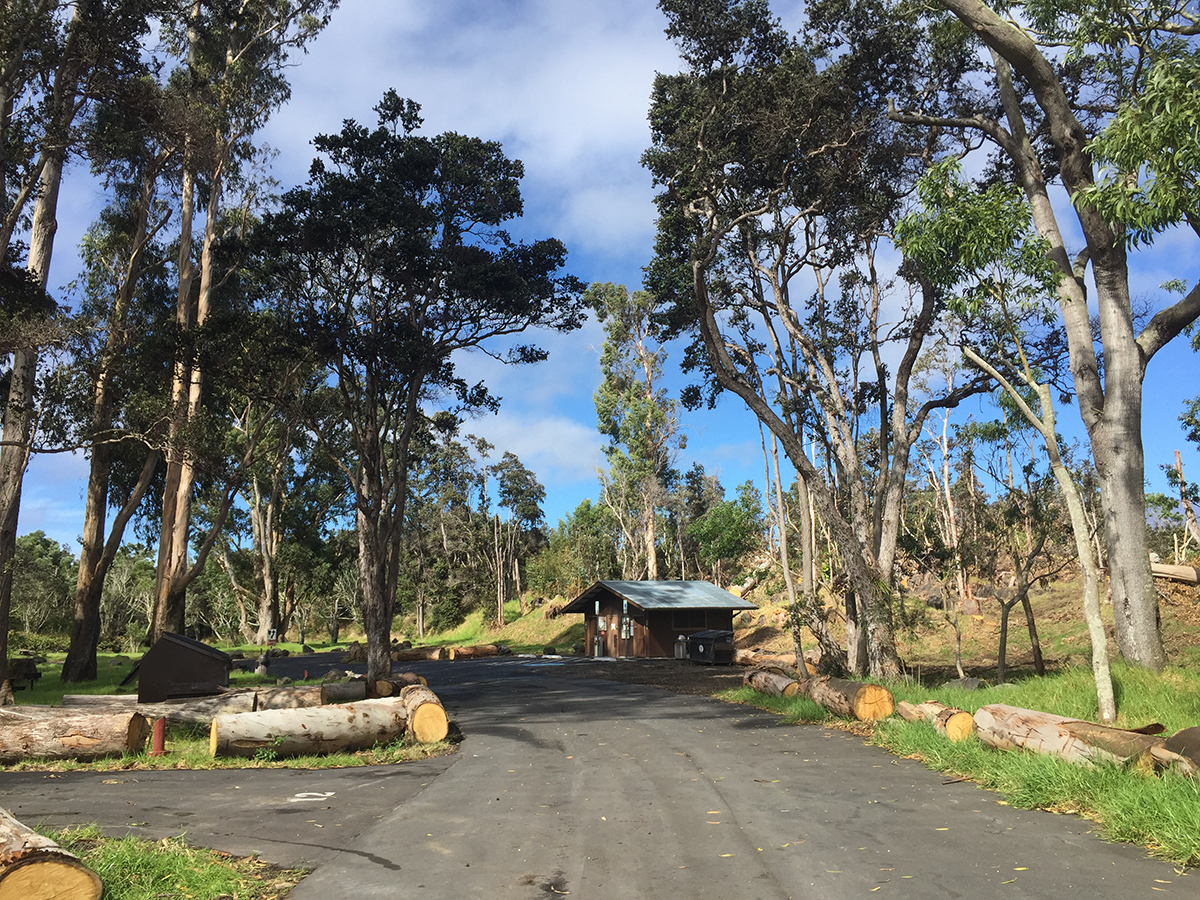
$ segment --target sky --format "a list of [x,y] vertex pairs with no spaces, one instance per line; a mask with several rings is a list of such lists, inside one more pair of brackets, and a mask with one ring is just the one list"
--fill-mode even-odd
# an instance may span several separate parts
[[[642,269],[651,259],[654,230],[653,186],[638,159],[650,140],[647,112],[654,73],[679,71],[678,56],[663,32],[666,22],[650,0],[345,0],[290,74],[293,99],[271,119],[261,137],[277,151],[271,173],[283,190],[304,182],[313,153],[310,141],[315,134],[337,132],[347,118],[373,125],[373,107],[389,87],[421,104],[425,134],[452,131],[502,142],[506,153],[525,162],[524,218],[510,229],[523,240],[557,237],[569,248],[567,271],[586,282],[611,281],[639,289]],[[500,413],[468,421],[462,428],[495,444],[495,458],[509,450],[538,475],[547,490],[546,518],[552,524],[598,490],[596,471],[603,459],[592,396],[600,381],[599,354],[604,332],[591,321],[582,330],[566,334],[540,333],[537,341],[551,352],[547,363],[508,368],[478,353],[459,362],[464,373],[484,379],[502,402]],[[1198,357],[1177,341],[1150,364],[1144,422],[1148,477],[1154,490],[1166,490],[1158,465],[1182,448],[1193,481],[1200,476],[1200,454],[1185,446],[1177,419],[1184,399],[1200,393]],[[736,398],[726,397],[715,410],[683,415],[687,445],[677,464],[684,470],[696,460],[718,475],[729,492],[747,478],[763,483],[763,462],[757,423]],[[77,551],[88,465],[82,454],[35,457],[26,476],[19,532],[40,530]],[[64,285],[75,275],[77,241],[97,213],[101,196],[79,165],[68,174],[60,209],[51,288]],[[1135,293],[1154,299],[1158,285],[1169,278],[1197,279],[1199,266],[1192,239],[1168,236],[1134,275]],[[683,348],[671,347],[666,365],[675,389],[687,381],[676,370]],[[1082,437],[1076,410],[1060,411],[1062,430]],[[775,4],[785,22],[799,15],[799,3]],[[986,415],[977,403],[962,414]]]

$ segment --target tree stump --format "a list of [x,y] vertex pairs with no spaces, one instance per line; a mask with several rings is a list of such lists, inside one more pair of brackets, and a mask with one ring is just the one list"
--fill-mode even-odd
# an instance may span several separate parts
[[21,823],[7,810],[0,808],[0,900],[98,900],[102,892],[102,881],[96,873],[50,839],[36,833]]

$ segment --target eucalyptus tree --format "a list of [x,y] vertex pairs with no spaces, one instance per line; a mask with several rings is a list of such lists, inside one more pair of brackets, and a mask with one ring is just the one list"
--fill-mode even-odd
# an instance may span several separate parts
[[498,463],[489,468],[496,480],[497,506],[509,512],[507,523],[502,526],[499,514],[494,517],[494,532],[495,572],[497,583],[497,626],[504,626],[504,604],[515,590],[521,598],[521,613],[525,614],[521,576],[521,557],[528,557],[531,550],[529,545],[544,539],[537,527],[545,522],[542,506],[545,500],[545,488],[515,454],[505,451]]
[[[1142,384],[1152,357],[1200,315],[1200,284],[1193,285],[1180,300],[1167,301],[1139,328],[1132,310],[1129,271],[1137,251],[1168,229],[1200,238],[1200,154],[1196,150],[1195,125],[1200,106],[1195,84],[1200,62],[1193,37],[1200,32],[1200,18],[1191,4],[1137,2],[1061,4],[1026,1],[994,8],[978,0],[940,0],[941,15],[933,14],[927,39],[916,52],[930,53],[947,44],[986,50],[992,65],[967,81],[974,90],[891,101],[893,121],[990,143],[998,169],[1022,187],[1057,274],[1056,300],[1067,340],[1075,390],[1097,468],[1104,514],[1104,538],[1120,651],[1130,663],[1158,669],[1166,663],[1146,545],[1142,427]],[[857,37],[865,47],[900,22],[914,22],[911,5],[878,4]],[[951,42],[946,10],[963,24]],[[1058,188],[1070,198],[1070,204],[1054,202]],[[1093,307],[1100,329],[1093,333]],[[1088,272],[1095,290],[1089,298]]]
[[[6,299],[45,295],[57,226],[57,207],[64,169],[79,140],[78,120],[94,99],[142,72],[140,50],[149,15],[160,7],[150,0],[11,0],[0,5],[0,272]],[[25,339],[3,349],[12,358],[7,375],[0,446],[0,667],[6,666],[8,617],[11,600],[12,568],[22,484],[33,440],[40,341],[31,330],[24,330]],[[15,277],[17,268],[25,269],[26,278]]]
[[[1105,723],[1115,720],[1116,710],[1107,652],[1107,642],[1100,611],[1100,565],[1091,545],[1091,533],[1078,488],[1067,465],[1056,425],[1055,394],[1063,391],[1055,382],[1054,360],[1061,356],[1059,344],[1062,336],[1047,308],[1060,280],[1046,239],[1032,232],[1029,206],[1014,188],[1000,183],[978,191],[958,181],[958,165],[949,161],[934,167],[922,180],[919,191],[922,208],[904,219],[897,228],[897,242],[921,265],[928,278],[956,294],[952,306],[965,317],[991,316],[997,321],[989,347],[964,342],[963,354],[970,363],[996,380],[1028,424],[1042,436],[1051,472],[1068,513],[1083,580],[1083,607],[1092,646],[1092,662],[1100,716]],[[1027,576],[1038,553],[1026,553],[1018,572]]]
[[200,430],[206,374],[203,347],[215,294],[229,275],[230,259],[222,263],[217,247],[225,240],[243,237],[262,201],[261,155],[252,143],[255,134],[291,94],[285,74],[295,55],[323,28],[338,0],[244,0],[238,3],[177,0],[163,17],[164,49],[173,61],[166,89],[183,130],[182,169],[178,189],[177,247],[175,319],[180,338],[172,370],[171,406],[168,430],[152,640],[166,631],[183,631],[186,587],[201,569],[189,563],[192,497],[197,475],[194,449],[188,444]]
[[595,283],[589,289],[585,298],[605,327],[605,339],[600,360],[603,379],[594,396],[599,430],[611,441],[605,449],[610,468],[605,480],[621,484],[623,491],[605,489],[604,501],[616,504],[621,496],[637,502],[636,514],[623,508],[613,510],[628,526],[631,544],[640,543],[645,579],[658,580],[657,511],[664,494],[664,480],[685,440],[680,431],[677,401],[669,397],[661,385],[666,352],[662,344],[661,325],[654,320],[655,300],[647,291],[630,292],[622,285]]
[[[846,597],[851,668],[890,676],[899,672],[891,621],[890,598],[909,452],[931,410],[955,405],[987,383],[983,377],[918,401],[910,394],[910,379],[923,348],[944,324],[944,297],[913,268],[901,268],[906,283],[893,289],[875,261],[921,149],[886,121],[874,103],[881,86],[918,74],[892,38],[864,52],[841,53],[798,42],[782,31],[764,2],[661,2],[679,46],[689,71],[656,79],[650,114],[653,142],[643,159],[660,187],[658,244],[647,284],[666,306],[665,315],[698,338],[688,359],[712,373],[714,386],[738,395],[779,440],[841,551],[849,586]],[[804,452],[806,431],[824,445],[834,468],[827,476]],[[822,627],[815,609],[805,615],[814,633]],[[827,646],[832,662],[841,652]]]
[[268,217],[264,256],[271,261],[282,321],[296,322],[298,343],[313,348],[327,365],[338,404],[307,424],[329,446],[331,435],[343,435],[349,449],[336,458],[354,497],[369,678],[383,678],[389,670],[389,638],[401,565],[412,439],[431,405],[448,405],[454,413],[496,409],[498,402],[482,383],[470,384],[456,369],[460,353],[479,349],[514,365],[542,361],[547,353],[533,345],[498,346],[501,342],[536,326],[570,331],[581,324],[580,284],[561,273],[566,249],[554,238],[528,243],[514,241],[502,227],[521,213],[521,162],[507,159],[498,143],[447,133],[434,137],[419,136],[419,107],[389,91],[377,108],[379,123],[372,130],[348,120],[339,134],[318,136],[313,142],[321,156],[313,164],[308,185],[286,193],[280,213]]

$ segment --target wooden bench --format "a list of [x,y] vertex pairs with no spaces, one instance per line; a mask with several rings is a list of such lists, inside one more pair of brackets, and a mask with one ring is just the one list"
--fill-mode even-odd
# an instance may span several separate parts
[[40,678],[41,674],[34,659],[25,657],[16,657],[9,660],[8,665],[8,676],[14,690],[20,689],[18,682],[28,682],[27,687],[32,689],[36,680]]

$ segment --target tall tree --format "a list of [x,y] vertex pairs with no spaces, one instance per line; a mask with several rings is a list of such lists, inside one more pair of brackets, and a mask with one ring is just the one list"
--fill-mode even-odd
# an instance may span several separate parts
[[[6,294],[16,285],[11,275],[20,253],[13,240],[27,227],[26,285],[45,293],[57,227],[57,208],[64,168],[78,140],[77,122],[91,100],[139,68],[140,43],[153,4],[136,0],[56,2],[52,0],[13,0],[0,5],[0,213],[0,263]],[[6,666],[8,618],[11,601],[12,565],[23,479],[33,440],[35,393],[39,349],[37,341],[25,341],[6,351],[11,357],[0,444],[0,667]]]
[[[820,55],[820,47],[800,45],[783,32],[763,2],[663,3],[689,71],[656,79],[651,108],[653,142],[643,159],[661,187],[657,254],[648,282],[679,326],[699,335],[692,359],[702,359],[718,387],[738,395],[777,437],[841,550],[847,576],[846,604],[850,666],[879,675],[898,674],[890,601],[908,455],[931,409],[953,406],[985,385],[984,377],[916,403],[910,392],[910,379],[925,342],[935,337],[944,320],[944,298],[916,272],[904,270],[909,294],[900,323],[888,324],[889,289],[874,260],[907,183],[907,159],[920,151],[885,122],[874,103],[894,39],[864,53]],[[811,430],[825,446],[835,470],[827,478],[805,454],[802,434]]]
[[[192,0],[180,3],[165,20],[168,50],[182,61],[169,84],[179,115],[187,120],[179,198],[176,327],[182,338],[174,363],[157,572],[156,601],[151,638],[184,628],[186,586],[199,574],[200,565],[189,565],[192,497],[197,475],[191,433],[199,430],[205,377],[200,346],[214,303],[214,295],[225,278],[217,247],[224,238],[244,231],[259,200],[253,136],[291,93],[285,74],[293,55],[323,28],[338,0],[247,0],[235,6]],[[210,535],[219,531],[224,519],[220,517]],[[204,215],[197,240],[196,219]]]
[[320,136],[313,141],[322,157],[313,163],[309,185],[286,194],[282,212],[269,218],[265,255],[271,259],[284,320],[297,322],[300,339],[326,359],[339,403],[310,425],[323,442],[332,434],[344,435],[350,450],[337,459],[351,486],[355,504],[369,678],[383,678],[390,669],[389,638],[401,563],[411,443],[430,403],[445,403],[459,411],[494,409],[498,402],[482,383],[470,385],[456,372],[456,354],[477,348],[515,365],[543,360],[546,352],[528,344],[501,350],[496,341],[539,326],[569,331],[580,324],[580,284],[560,274],[566,250],[553,238],[528,244],[513,241],[501,226],[521,213],[521,163],[505,157],[499,144],[449,133],[433,137],[418,136],[419,107],[389,91],[377,109],[380,124],[372,130],[348,120],[340,134]]
[[[894,103],[891,118],[901,123],[984,136],[996,150],[1001,168],[1023,189],[1057,275],[1058,306],[1067,339],[1075,388],[1097,470],[1104,513],[1104,537],[1119,647],[1128,662],[1159,670],[1166,662],[1146,544],[1142,426],[1142,388],[1147,366],[1157,352],[1200,316],[1200,284],[1154,314],[1139,331],[1134,322],[1129,285],[1129,250],[1167,228],[1182,223],[1200,237],[1199,166],[1194,125],[1200,106],[1194,86],[1198,55],[1185,36],[1196,34],[1200,23],[1189,5],[1128,2],[1071,6],[1026,2],[995,9],[977,0],[941,0],[941,5],[966,26],[962,40],[979,40],[990,54],[989,97],[961,95],[954,108],[936,107],[940,100]],[[1090,267],[1095,290],[1090,300],[1098,315],[1099,340],[1094,336],[1086,279]],[[1070,195],[1070,205],[1052,203],[1056,182]],[[1084,247],[1072,256],[1069,246],[1075,228],[1083,235]],[[884,20],[906,16],[892,9]]]
[[[663,481],[685,441],[679,430],[678,403],[662,387],[662,365],[667,355],[661,340],[661,328],[654,322],[655,299],[646,291],[629,292],[624,285],[595,283],[589,289],[585,298],[605,327],[606,338],[600,358],[603,381],[594,396],[600,432],[610,439],[605,451],[610,467],[609,480],[619,482],[624,494],[637,501],[640,520],[630,537],[639,536],[646,580],[658,580],[657,511],[663,497]],[[617,492],[606,490],[606,498],[613,499]]]

